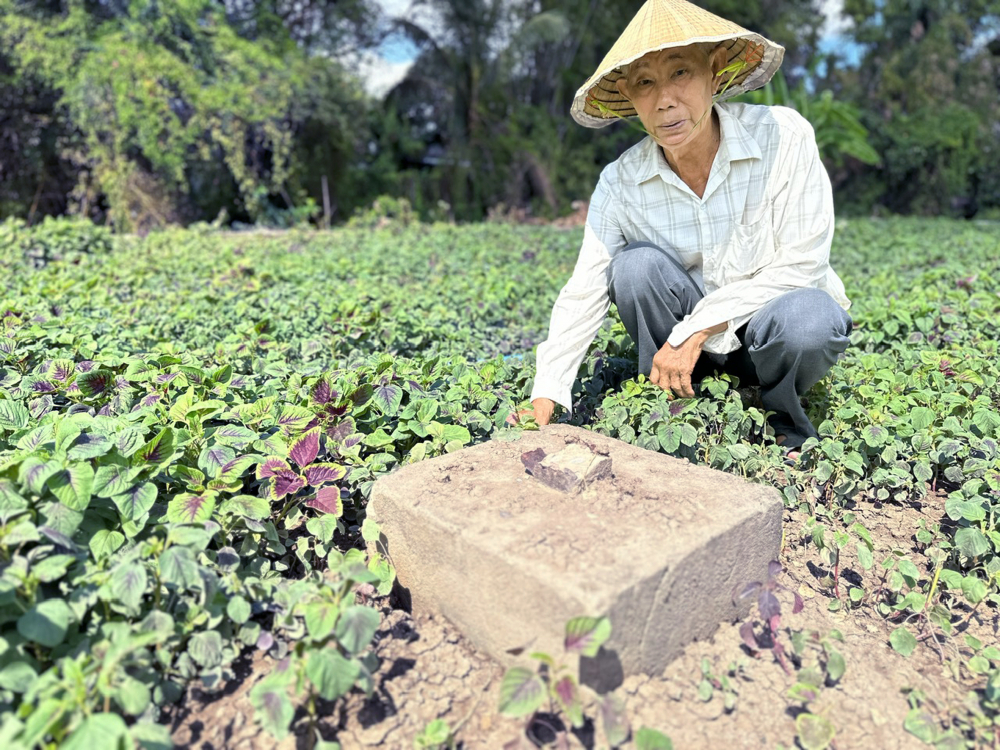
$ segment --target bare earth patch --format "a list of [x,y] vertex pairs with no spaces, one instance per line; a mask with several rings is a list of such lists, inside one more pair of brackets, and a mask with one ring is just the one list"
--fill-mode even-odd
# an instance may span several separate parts
[[[443,619],[395,609],[382,600],[382,626],[375,642],[380,662],[376,691],[370,698],[355,690],[344,703],[323,707],[319,730],[324,739],[340,742],[342,748],[412,748],[414,738],[431,720],[447,720],[464,748],[499,748],[524,735],[524,722],[500,716],[496,710],[503,670],[487,657],[474,651],[452,625]],[[924,643],[907,659],[892,651],[887,638],[895,625],[876,615],[867,603],[855,610],[828,611],[832,595],[820,582],[825,573],[817,564],[816,550],[798,541],[803,518],[797,511],[785,511],[784,583],[807,599],[802,613],[784,616],[783,625],[794,630],[816,631],[825,637],[834,628],[843,634],[842,652],[848,668],[837,686],[825,687],[811,712],[825,715],[836,728],[836,748],[908,748],[924,746],[902,728],[909,707],[905,693],[913,688],[927,694],[928,704],[942,711],[964,699],[972,676],[948,667],[961,639],[955,636],[939,650]],[[629,676],[617,691],[626,701],[633,729],[648,725],[669,735],[678,748],[795,746],[795,717],[802,708],[786,694],[795,681],[767,652],[754,659],[742,643],[737,624],[723,624],[710,640],[693,643],[658,676]],[[257,655],[223,696],[213,697],[191,691],[184,705],[171,716],[175,743],[200,750],[312,747],[305,714],[300,709],[294,735],[279,743],[254,723],[248,692],[274,663],[269,657]],[[911,550],[919,517],[940,521],[944,498],[930,496],[919,506],[860,506],[854,510],[873,534],[877,561],[896,548]],[[708,700],[699,691],[704,665],[716,676],[736,666],[729,679],[737,694],[731,710],[727,710],[722,692],[716,689]],[[988,642],[996,642],[998,625],[996,613],[985,608],[970,619],[967,631]],[[570,739],[574,747],[593,747],[594,727],[590,725]],[[863,580],[867,591],[877,586],[877,566]],[[845,581],[862,573],[848,566],[841,572]],[[584,713],[596,720],[596,705],[590,704]]]

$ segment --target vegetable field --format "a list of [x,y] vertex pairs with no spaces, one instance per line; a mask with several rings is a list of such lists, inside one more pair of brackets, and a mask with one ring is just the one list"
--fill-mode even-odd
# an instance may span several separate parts
[[[512,426],[512,413],[525,405],[534,372],[533,347],[545,337],[551,304],[575,261],[581,232],[538,227],[423,225],[301,233],[218,233],[206,227],[134,238],[113,236],[88,223],[47,222],[32,229],[9,221],[0,228],[0,737],[9,748],[170,746],[166,717],[193,686],[208,694],[232,684],[239,661],[255,653],[269,665],[248,695],[258,724],[279,739],[293,732],[332,749],[341,738],[322,722],[353,695],[374,690],[386,668],[372,649],[394,573],[389,559],[363,551],[379,531],[364,516],[373,480],[397,467],[533,425]],[[802,561],[815,608],[868,623],[901,658],[939,660],[962,699],[948,702],[910,690],[904,727],[910,742],[950,747],[991,747],[1000,741],[1000,650],[996,647],[1000,590],[1000,226],[935,220],[858,221],[839,225],[832,262],[846,282],[856,328],[846,355],[805,398],[822,439],[809,441],[797,466],[785,466],[752,392],[724,376],[704,380],[699,398],[673,401],[636,374],[635,350],[617,319],[609,316],[581,369],[571,422],[639,445],[779,486],[786,501],[785,555]],[[746,626],[744,651],[778,674],[788,669],[787,702],[799,708],[788,743],[825,748],[842,729],[819,709],[852,674],[840,668],[837,631],[803,635],[789,610],[774,633]],[[697,673],[701,701],[738,693],[739,669],[728,675]],[[922,513],[901,535],[883,539],[865,524],[872,509],[907,521]],[[424,735],[425,748],[466,740],[457,722]],[[789,657],[770,658],[776,639]],[[519,723],[497,717],[514,737]]]

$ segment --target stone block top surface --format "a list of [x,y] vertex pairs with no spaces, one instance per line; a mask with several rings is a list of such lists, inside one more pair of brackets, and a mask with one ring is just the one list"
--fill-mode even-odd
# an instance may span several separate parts
[[[377,481],[372,501],[374,514],[381,523],[389,506],[409,505],[411,510],[406,534],[420,534],[414,519],[423,518],[442,535],[441,544],[454,544],[445,537],[474,539],[475,548],[525,572],[528,577],[558,577],[561,589],[595,613],[608,610],[622,589],[647,576],[656,576],[742,522],[782,503],[774,487],[746,482],[738,477],[633,446],[581,428],[553,424],[538,431],[526,431],[514,440],[499,439],[406,467]],[[760,539],[761,547],[773,548],[774,539]],[[733,584],[747,580],[734,570]]]

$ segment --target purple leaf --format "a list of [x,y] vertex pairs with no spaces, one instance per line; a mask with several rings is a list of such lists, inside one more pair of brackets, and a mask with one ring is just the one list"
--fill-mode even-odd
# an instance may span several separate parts
[[296,492],[300,489],[305,486],[305,480],[293,471],[279,471],[274,478],[273,492],[275,499],[280,499],[288,495]]
[[392,385],[382,385],[375,389],[373,398],[376,404],[383,414],[390,416],[395,414],[401,403],[403,395],[403,391],[400,387]]
[[564,647],[567,652],[577,652],[589,657],[596,656],[600,648],[610,637],[612,628],[610,621],[605,617],[598,618],[578,617],[570,620],[566,625]]
[[669,405],[669,411],[670,415],[675,416],[679,414],[684,410],[688,403],[678,400],[673,400]]
[[744,643],[753,651],[757,651],[759,647],[753,628],[752,622],[748,620],[742,624],[739,630],[740,635]]
[[355,407],[359,407],[364,405],[372,398],[374,391],[372,387],[368,384],[362,384],[351,394],[350,398]]
[[78,376],[75,381],[77,386],[84,395],[89,397],[99,395],[110,389],[114,381],[114,375],[106,370],[99,369],[92,372],[85,372]]
[[768,568],[768,574],[769,578],[775,578],[780,575],[783,569],[779,561],[770,561]]
[[163,373],[157,376],[156,382],[160,384],[165,384],[169,383],[178,377],[181,374],[178,372],[173,372],[169,373]]
[[319,436],[320,432],[319,427],[308,431],[293,443],[290,448],[289,455],[292,460],[300,467],[306,467],[314,461],[319,451]]
[[321,377],[314,385],[311,391],[310,396],[314,404],[321,406],[325,405],[337,399],[339,395],[335,389],[333,389],[330,383],[325,377]]
[[166,427],[155,437],[140,449],[137,455],[139,460],[151,464],[157,464],[163,462],[173,454],[174,446],[174,440],[172,428]]
[[308,507],[323,513],[331,514],[338,517],[343,514],[343,508],[340,490],[335,486],[321,487],[317,492],[315,497],[309,500],[306,504]]
[[64,382],[68,379],[75,369],[73,363],[68,360],[57,360],[53,365],[51,372],[51,377],[57,381]]
[[84,360],[75,364],[76,370],[85,373],[89,372],[94,369],[95,365],[94,361],[88,360]]
[[159,402],[162,398],[161,394],[151,393],[143,397],[140,401],[140,405],[143,407],[149,407],[154,405]]
[[770,631],[772,635],[776,635],[780,628],[780,614],[775,614],[769,619],[768,624]]
[[773,592],[766,588],[762,588],[759,594],[758,605],[761,617],[765,620],[769,620],[776,615],[780,615],[780,604]]
[[331,440],[339,443],[355,433],[356,426],[353,418],[346,418],[334,427],[327,430],[327,435]]
[[209,520],[215,507],[215,499],[210,495],[201,495],[186,493],[177,496],[168,503],[167,516],[168,520],[177,523],[202,523]]
[[278,457],[269,457],[262,463],[257,465],[256,474],[257,480],[277,476],[279,472],[291,472],[291,466],[285,461]]
[[793,592],[794,597],[793,614],[801,612],[804,607],[804,602],[801,596],[797,593]]
[[323,483],[339,481],[346,476],[347,471],[344,467],[334,464],[327,463],[325,464],[316,464],[307,467],[304,472],[307,481],[310,486],[316,487]]
[[570,705],[573,701],[575,696],[575,686],[571,677],[567,676],[558,681],[555,687],[555,691],[558,698],[564,706]]
[[541,448],[534,449],[534,450],[522,453],[521,457],[521,461],[528,473],[532,473],[540,462],[546,457],[546,452]]
[[57,390],[56,386],[51,382],[44,380],[40,380],[33,383],[32,389],[37,393],[50,393]]

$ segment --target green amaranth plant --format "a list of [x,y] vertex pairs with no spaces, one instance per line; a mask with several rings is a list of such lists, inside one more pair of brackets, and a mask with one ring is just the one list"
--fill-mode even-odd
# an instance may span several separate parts
[[[513,225],[445,226],[253,236],[198,229],[103,241],[98,234],[51,227],[43,234],[7,222],[0,232],[0,570],[0,723],[12,729],[29,688],[59,675],[76,644],[111,637],[93,630],[97,619],[139,632],[156,601],[175,624],[167,649],[175,661],[146,671],[143,653],[121,673],[146,682],[157,706],[176,699],[193,679],[220,688],[228,678],[228,658],[269,632],[277,642],[268,653],[279,657],[289,642],[273,619],[288,612],[286,589],[330,566],[362,541],[366,499],[376,478],[404,463],[512,432],[507,420],[529,396],[535,366],[531,348],[544,336],[558,281],[572,273],[579,233]],[[905,626],[918,647],[939,645],[948,665],[969,681],[983,707],[989,677],[960,633],[999,603],[1000,544],[995,511],[1000,492],[997,450],[1000,394],[1000,264],[991,227],[965,222],[889,219],[839,221],[831,257],[854,301],[852,343],[826,379],[804,396],[807,412],[821,433],[795,467],[786,467],[763,422],[765,414],[729,375],[703,381],[697,398],[670,401],[636,372],[635,348],[613,310],[581,364],[568,421],[629,442],[780,487],[788,509],[853,537],[840,551],[841,578],[852,606],[884,612],[888,631]],[[230,446],[239,460],[279,456],[300,476],[288,445],[317,425],[322,432],[318,462],[342,465],[342,517],[323,520],[308,504],[318,489],[306,487],[275,501],[270,477],[257,480],[255,459],[236,477],[216,466],[209,452]],[[875,502],[885,515],[908,503],[942,504],[943,517],[913,528],[916,543],[901,553],[916,567],[863,568],[864,541],[851,528]],[[216,492],[210,520],[188,524],[168,520],[167,509],[179,494],[201,495]],[[965,707],[943,706],[931,713],[944,731],[979,738]],[[933,637],[917,641],[914,588],[914,579]],[[388,561],[370,560],[366,590],[389,580]],[[16,625],[34,607],[22,630],[64,639],[52,648],[25,639]],[[50,244],[59,248],[37,269],[24,248]],[[285,433],[279,422],[287,406],[286,421],[308,408],[314,419]],[[149,551],[134,572],[118,562],[136,547]],[[86,714],[76,709],[51,727],[64,734]],[[313,580],[293,617],[305,627],[300,609],[320,595]],[[139,598],[138,616],[111,593],[112,585],[127,598]],[[876,537],[873,558],[896,556]],[[87,507],[81,511],[89,472],[95,475]],[[215,635],[220,634],[224,658],[214,663]],[[195,510],[211,505],[204,500],[173,504]],[[112,695],[111,712],[132,719]],[[790,529],[792,545],[812,535]]]

